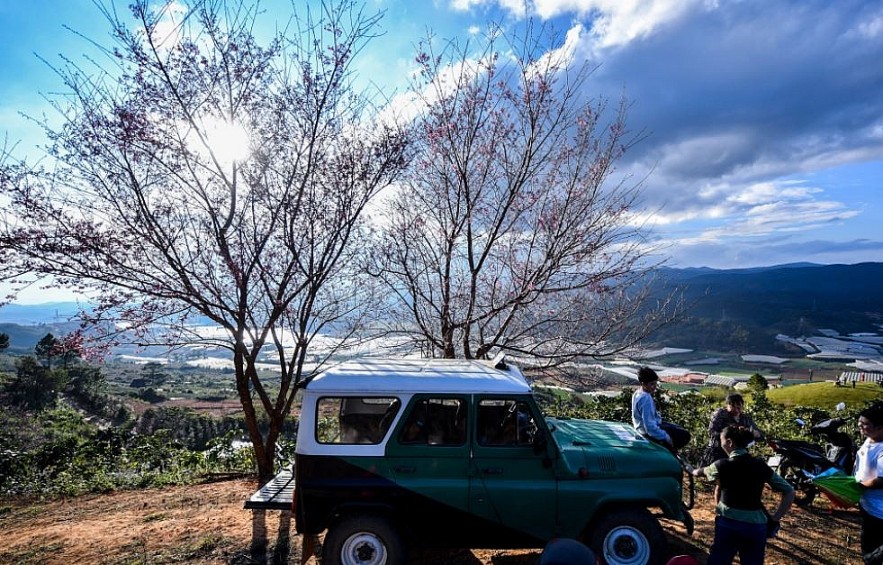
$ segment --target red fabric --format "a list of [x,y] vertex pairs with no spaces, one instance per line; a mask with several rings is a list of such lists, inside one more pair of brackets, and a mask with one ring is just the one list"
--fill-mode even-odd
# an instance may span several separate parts
[[672,558],[668,561],[666,565],[700,565],[699,561],[693,557],[688,555],[680,555]]

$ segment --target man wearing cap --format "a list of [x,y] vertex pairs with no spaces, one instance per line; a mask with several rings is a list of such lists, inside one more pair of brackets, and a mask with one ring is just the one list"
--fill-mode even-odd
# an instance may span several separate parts
[[643,436],[651,440],[664,445],[673,453],[688,443],[690,439],[690,433],[683,428],[663,421],[657,411],[653,394],[657,389],[659,378],[656,372],[648,367],[641,367],[638,372],[638,379],[640,386],[632,395],[632,420],[635,430]]

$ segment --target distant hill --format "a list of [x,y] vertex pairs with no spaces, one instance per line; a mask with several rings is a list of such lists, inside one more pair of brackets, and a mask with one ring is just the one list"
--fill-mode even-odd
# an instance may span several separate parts
[[33,305],[11,304],[0,307],[0,323],[10,323],[22,325],[29,325],[45,323],[54,323],[65,322],[78,312],[80,305],[76,302],[50,302]]
[[28,354],[32,353],[35,346],[47,333],[52,333],[56,338],[67,334],[75,330],[79,327],[78,323],[37,324],[25,325],[4,323],[0,323],[0,333],[4,333],[8,335],[10,340],[8,352],[18,354]]
[[77,302],[54,302],[34,305],[8,304],[0,308],[0,333],[6,333],[10,338],[9,352],[20,354],[32,352],[37,342],[49,332],[58,337],[73,331],[78,327],[78,323],[70,321],[71,317],[77,313],[79,306]]
[[878,331],[883,323],[883,263],[863,263],[852,265],[830,265],[796,264],[754,269],[721,270],[703,269],[663,269],[653,291],[661,296],[674,290],[681,293],[687,306],[685,318],[654,335],[654,340],[668,345],[733,352],[781,353],[786,346],[776,341],[775,336],[780,333],[793,336],[817,335],[819,329],[833,329],[843,334]]

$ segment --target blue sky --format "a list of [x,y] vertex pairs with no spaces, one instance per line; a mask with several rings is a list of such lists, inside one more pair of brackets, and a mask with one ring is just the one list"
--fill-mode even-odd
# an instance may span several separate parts
[[[740,268],[795,262],[848,263],[883,260],[883,123],[883,2],[803,0],[368,0],[368,10],[386,10],[382,26],[387,35],[373,42],[361,57],[361,73],[393,88],[413,69],[414,46],[430,28],[437,37],[464,37],[494,21],[514,29],[531,16],[579,39],[577,53],[598,67],[588,85],[588,94],[617,100],[624,91],[632,103],[628,121],[634,129],[645,128],[651,135],[621,162],[619,172],[646,179],[642,201],[657,242],[664,246],[672,267]],[[18,112],[36,116],[50,111],[40,95],[61,90],[60,81],[36,55],[58,64],[60,52],[75,58],[90,47],[83,39],[64,29],[65,25],[99,41],[106,41],[107,26],[91,0],[0,0],[0,134],[19,142],[16,152],[33,156],[42,137]],[[284,0],[266,1],[269,19]],[[125,10],[126,0],[117,2],[118,10]]]

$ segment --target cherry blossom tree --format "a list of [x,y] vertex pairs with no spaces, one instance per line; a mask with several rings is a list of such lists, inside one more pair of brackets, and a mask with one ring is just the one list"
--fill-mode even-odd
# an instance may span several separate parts
[[400,189],[388,201],[387,224],[372,272],[386,283],[397,299],[388,303],[398,330],[409,333],[436,357],[484,358],[503,350],[544,366],[615,352],[636,343],[672,314],[667,299],[649,308],[645,283],[654,269],[645,232],[634,214],[642,183],[616,173],[616,164],[646,133],[630,130],[626,124],[628,101],[614,105],[587,98],[592,68],[576,60],[572,35],[555,50],[545,49],[554,39],[549,30],[530,27],[520,36],[492,28],[485,38],[468,43],[424,41],[417,59],[421,72],[412,89],[410,103],[419,115],[415,123],[416,147]]
[[[229,349],[235,371],[235,383],[262,480],[273,476],[276,441],[292,405],[298,385],[312,369],[306,363],[314,340],[321,332],[347,337],[371,303],[370,285],[359,284],[362,248],[352,244],[363,237],[365,207],[378,192],[395,180],[404,163],[405,132],[375,121],[378,95],[355,85],[353,59],[375,34],[381,14],[366,14],[354,2],[329,0],[313,11],[303,7],[266,40],[258,40],[259,3],[200,0],[132,1],[131,15],[116,13],[112,3],[97,2],[112,31],[107,45],[90,40],[101,53],[80,59],[66,58],[55,68],[67,91],[50,98],[62,121],[42,121],[49,140],[48,155],[36,163],[16,160],[8,149],[0,161],[0,195],[7,202],[0,231],[0,277],[25,285],[35,277],[50,277],[60,286],[89,291],[96,297],[94,308],[82,313],[85,324],[103,330],[104,344],[132,335],[139,344],[208,345]],[[278,369],[270,386],[258,371],[258,360],[272,361]],[[198,320],[220,329],[211,334],[192,325]],[[262,412],[270,424],[263,432],[257,423]]]

